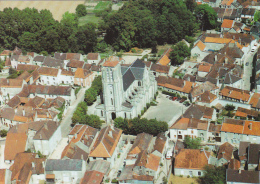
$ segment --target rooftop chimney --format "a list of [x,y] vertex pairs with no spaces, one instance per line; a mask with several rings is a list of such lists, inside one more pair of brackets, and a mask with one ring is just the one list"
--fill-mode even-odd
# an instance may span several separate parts
[[35,164],[36,163],[32,162],[32,168],[35,168]]
[[252,131],[252,123],[250,123],[248,127],[250,131],[251,129]]
[[215,55],[215,61],[217,61],[217,55]]
[[42,167],[45,168],[45,163],[46,162],[42,161]]
[[25,116],[25,112],[24,108],[22,112],[23,116]]
[[46,121],[44,124],[44,127],[47,131],[48,129],[48,127]]

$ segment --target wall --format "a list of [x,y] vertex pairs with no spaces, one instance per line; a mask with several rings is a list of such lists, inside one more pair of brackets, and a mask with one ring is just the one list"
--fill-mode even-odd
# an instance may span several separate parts
[[199,172],[201,172],[201,176],[205,175],[204,174],[204,171],[203,170],[189,169],[175,168],[174,169],[174,175],[180,176],[178,175],[189,176],[187,175],[192,176],[194,176],[199,177],[198,171]]

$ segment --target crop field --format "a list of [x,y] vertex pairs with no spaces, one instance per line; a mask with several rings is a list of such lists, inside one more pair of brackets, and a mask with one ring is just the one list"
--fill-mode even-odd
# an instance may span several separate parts
[[63,14],[67,11],[71,12],[69,13],[74,13],[76,8],[78,4],[83,4],[86,2],[83,0],[76,0],[72,1],[68,0],[61,0],[57,1],[53,0],[37,0],[39,1],[31,0],[1,0],[0,3],[0,10],[2,10],[7,7],[15,8],[16,7],[19,9],[24,9],[27,7],[31,8],[35,8],[39,10],[46,9],[50,10],[52,12],[54,19],[58,20],[59,22],[61,19]]

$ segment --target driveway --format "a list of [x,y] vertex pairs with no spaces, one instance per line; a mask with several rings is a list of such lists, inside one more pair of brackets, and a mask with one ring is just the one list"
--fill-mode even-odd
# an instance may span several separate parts
[[182,112],[184,113],[186,111],[187,107],[177,101],[173,101],[166,98],[166,95],[159,93],[156,100],[158,102],[157,106],[152,106],[146,111],[142,117],[144,118],[151,119],[155,119],[155,118],[160,121],[164,121],[168,123],[169,127],[181,116]]

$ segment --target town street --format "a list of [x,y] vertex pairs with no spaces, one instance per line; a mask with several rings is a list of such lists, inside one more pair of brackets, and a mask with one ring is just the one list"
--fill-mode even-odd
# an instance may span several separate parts
[[[251,50],[248,52],[244,60],[244,68],[243,81],[243,85],[242,89],[246,90],[250,90],[251,85],[250,81],[251,75],[252,77],[252,72],[253,60],[254,56],[257,51],[257,48],[255,52],[251,52]],[[246,64],[247,63],[249,64]]]
[[89,87],[87,88],[81,88],[77,95],[77,98],[67,110],[66,115],[65,113],[64,117],[61,122],[61,127],[62,137],[66,138],[69,133],[71,129],[71,126],[70,126],[72,122],[71,119],[75,110],[76,110],[78,104],[84,100],[85,91],[89,88]]

